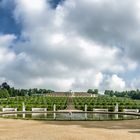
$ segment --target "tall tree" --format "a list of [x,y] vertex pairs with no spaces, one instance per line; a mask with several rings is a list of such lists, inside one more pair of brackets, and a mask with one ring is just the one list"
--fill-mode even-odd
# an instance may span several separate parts
[[1,88],[9,90],[10,88],[10,86],[5,82],[3,82],[1,86]]
[[0,98],[5,98],[9,97],[9,93],[8,93],[7,89],[0,89]]

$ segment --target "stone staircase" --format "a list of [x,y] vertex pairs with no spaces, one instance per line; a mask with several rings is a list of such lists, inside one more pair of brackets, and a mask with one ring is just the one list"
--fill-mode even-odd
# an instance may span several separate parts
[[74,105],[73,102],[73,97],[68,97],[67,106],[66,110],[76,110]]

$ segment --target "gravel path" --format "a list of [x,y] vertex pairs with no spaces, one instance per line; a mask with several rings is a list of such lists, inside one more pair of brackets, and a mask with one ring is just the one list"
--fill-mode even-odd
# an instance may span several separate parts
[[42,121],[22,120],[2,119],[0,119],[0,140],[140,140],[140,120],[120,121],[58,121]]

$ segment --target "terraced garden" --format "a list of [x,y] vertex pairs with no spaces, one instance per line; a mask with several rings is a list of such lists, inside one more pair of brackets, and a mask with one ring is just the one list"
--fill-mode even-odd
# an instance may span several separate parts
[[91,98],[93,97],[75,97],[73,101],[74,101],[75,108],[78,109],[84,110],[85,103],[87,105],[87,109],[88,111],[92,111],[94,107],[95,108],[106,108],[110,110],[108,111],[114,111],[114,108],[117,102],[119,106],[119,111],[123,111],[123,109],[140,109],[140,100],[133,100],[128,98],[110,97],[104,96],[100,96],[102,97]]
[[76,108],[74,109],[80,110],[84,110],[85,104],[87,105],[87,110],[92,112],[93,108],[106,108],[110,110],[108,111],[114,111],[114,108],[117,102],[119,106],[119,111],[123,111],[123,109],[140,109],[140,100],[134,100],[127,98],[109,97],[105,96],[93,97],[71,97],[67,96],[63,97],[56,96],[58,97],[48,96],[19,96],[17,97],[0,99],[0,109],[1,111],[3,107],[17,108],[19,112],[20,111],[22,110],[22,103],[24,102],[27,111],[30,111],[32,107],[33,108],[47,108],[48,111],[52,111],[53,110],[53,106],[55,103],[57,111],[58,110],[63,110],[67,109],[70,104],[69,103],[69,98],[71,98],[71,105]]
[[47,108],[48,111],[53,110],[53,105],[55,104],[57,108],[58,109],[62,109],[62,110],[66,108],[67,106],[67,97],[53,97],[37,96],[30,96],[32,97],[28,96],[29,97],[22,96],[24,97],[20,97],[10,98],[0,99],[0,109],[2,109],[2,107],[9,107],[16,108],[19,110],[17,111],[22,111],[22,105],[23,101],[26,107],[26,111],[31,111],[31,108]]

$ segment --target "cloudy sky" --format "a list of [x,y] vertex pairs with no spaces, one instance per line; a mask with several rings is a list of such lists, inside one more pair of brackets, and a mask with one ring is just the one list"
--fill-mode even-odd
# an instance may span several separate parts
[[89,88],[97,88],[101,90],[107,89],[120,90],[136,89],[140,87],[140,27],[140,0],[60,0],[0,0],[0,83],[7,81],[9,84],[18,88],[31,88],[35,87],[40,88],[48,88],[60,91],[60,90],[65,91],[70,89],[75,90],[81,90],[85,91]]

